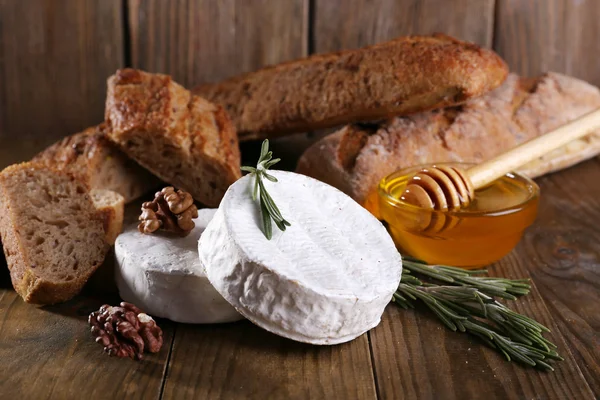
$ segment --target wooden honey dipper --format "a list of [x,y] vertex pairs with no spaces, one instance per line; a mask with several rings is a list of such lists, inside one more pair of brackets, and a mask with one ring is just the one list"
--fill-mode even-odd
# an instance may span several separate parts
[[[458,167],[442,166],[435,165],[421,169],[415,176],[410,179],[401,197],[403,201],[423,208],[444,211],[455,211],[468,206],[475,196],[475,190],[479,189],[510,172],[574,140],[587,135],[592,131],[600,128],[600,108],[585,115],[546,134],[528,141],[483,163],[472,167],[465,171]],[[439,219],[435,221],[429,221],[424,228],[430,231],[438,232],[449,228],[455,225],[448,220],[444,221]]]

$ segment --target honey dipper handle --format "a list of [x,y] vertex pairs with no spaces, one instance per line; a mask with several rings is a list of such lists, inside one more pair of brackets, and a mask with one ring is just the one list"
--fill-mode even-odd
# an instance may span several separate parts
[[587,135],[592,131],[600,128],[600,108],[583,116],[548,133],[528,141],[483,163],[468,169],[466,173],[473,185],[474,189],[480,188],[488,184],[506,174],[556,149],[565,145],[574,140]]

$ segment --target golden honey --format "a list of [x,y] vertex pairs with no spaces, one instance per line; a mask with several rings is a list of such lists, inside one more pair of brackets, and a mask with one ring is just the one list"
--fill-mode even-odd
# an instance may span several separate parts
[[[475,192],[475,200],[467,207],[458,211],[440,211],[424,209],[404,202],[399,199],[403,192],[408,180],[422,167],[414,167],[409,169],[400,171],[383,179],[376,190],[371,193],[364,206],[376,216],[387,223],[391,236],[401,252],[423,260],[432,264],[441,264],[471,268],[475,268],[487,265],[500,259],[513,249],[521,238],[524,230],[533,223],[536,217],[539,197],[539,188],[532,180],[516,173],[507,174],[486,187]],[[443,220],[448,228],[437,232],[424,228],[432,221]],[[467,169],[468,165],[454,164]]]

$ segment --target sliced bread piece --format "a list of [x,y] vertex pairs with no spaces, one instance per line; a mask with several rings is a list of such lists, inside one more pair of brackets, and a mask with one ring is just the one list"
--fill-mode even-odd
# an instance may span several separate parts
[[106,236],[106,240],[109,245],[113,245],[118,235],[122,232],[123,226],[125,201],[123,196],[116,192],[108,190],[96,189],[92,189],[90,192],[91,199],[95,207],[101,214],[103,221],[103,225]]
[[208,206],[217,206],[230,184],[240,177],[240,156],[235,129],[223,108],[192,94],[166,75],[146,73],[138,70],[124,69],[109,78],[105,117],[108,125],[107,136],[119,145],[124,152],[165,181],[188,192],[198,201]]
[[65,171],[86,182],[91,189],[106,189],[119,193],[125,198],[125,202],[129,203],[159,186],[159,180],[120,151],[105,135],[106,126],[103,124],[86,129],[82,132],[66,137],[35,156],[32,161],[43,164],[53,169]]
[[103,261],[109,246],[106,244],[102,219],[93,204],[85,184],[65,173],[51,170],[39,164],[24,163],[8,167],[0,173],[0,234],[13,286],[17,292],[27,303],[44,304],[51,304],[68,300],[77,294],[91,275]]

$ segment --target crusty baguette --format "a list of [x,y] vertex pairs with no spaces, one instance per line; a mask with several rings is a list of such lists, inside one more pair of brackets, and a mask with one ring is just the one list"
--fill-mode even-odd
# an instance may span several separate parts
[[43,164],[55,170],[63,170],[86,182],[93,189],[105,189],[119,193],[125,198],[125,202],[129,203],[159,186],[159,180],[124,154],[112,143],[105,136],[105,124],[86,129],[74,135],[66,137],[35,156],[32,161]]
[[26,302],[40,304],[51,304],[68,300],[78,293],[91,275],[102,262],[109,247],[105,241],[102,219],[92,203],[86,185],[65,172],[53,171],[39,164],[24,163],[8,167],[0,173],[0,234],[13,286],[17,292]]
[[359,121],[374,120],[409,114],[460,103],[484,93],[500,85],[507,75],[508,69],[503,60],[492,51],[443,35],[403,37],[361,49],[318,55],[269,67],[221,82],[197,87],[194,92],[225,107],[236,126],[240,140],[258,139],[330,127]]
[[92,189],[90,192],[91,199],[95,207],[100,213],[102,217],[106,240],[109,245],[113,245],[115,242],[118,235],[122,232],[124,216],[124,210],[125,204],[124,197],[118,193],[109,190],[99,189]]
[[109,127],[107,136],[120,146],[124,152],[165,181],[190,193],[198,201],[208,206],[217,207],[228,186],[240,177],[240,155],[235,130],[225,111],[200,97],[193,95],[166,75],[146,73],[138,70],[127,69],[119,71],[108,80],[108,91],[106,103],[106,121]]
[[[471,100],[462,106],[423,113],[407,117],[398,117],[379,124],[365,125],[349,125],[317,142],[307,149],[299,160],[297,171],[336,186],[362,204],[383,177],[400,169],[415,165],[449,161],[481,162],[532,138],[548,132],[593,110],[600,107],[600,92],[597,88],[577,79],[554,73],[549,73],[534,79],[523,79],[511,74],[503,85],[487,95]],[[566,167],[596,155],[600,152],[600,131],[525,166],[522,170],[533,177]]]

